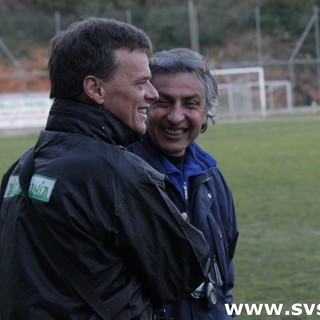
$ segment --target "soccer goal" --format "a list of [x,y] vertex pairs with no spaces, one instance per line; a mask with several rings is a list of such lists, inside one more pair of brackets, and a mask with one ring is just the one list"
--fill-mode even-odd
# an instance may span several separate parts
[[292,105],[292,95],[291,82],[287,80],[266,81],[263,67],[250,67],[248,68],[241,68],[219,69],[211,71],[218,81],[219,97],[219,102],[216,111],[217,117],[248,117],[257,115],[264,116],[271,114],[290,112],[293,110]]

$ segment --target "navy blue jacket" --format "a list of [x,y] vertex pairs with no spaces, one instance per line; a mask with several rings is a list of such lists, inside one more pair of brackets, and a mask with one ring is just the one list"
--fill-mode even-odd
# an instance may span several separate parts
[[198,319],[217,320],[229,319],[223,304],[232,302],[232,295],[231,290],[234,285],[234,273],[233,260],[238,234],[234,205],[232,194],[217,166],[217,161],[194,142],[187,148],[184,159],[184,168],[182,172],[173,165],[155,146],[147,134],[143,140],[130,146],[129,150],[140,156],[157,170],[167,175],[170,181],[167,185],[167,191],[172,200],[179,208],[181,212],[187,212],[192,225],[202,231],[209,244],[212,263],[211,274],[216,283],[218,301],[214,311],[207,306],[205,299],[195,300],[191,298],[165,307],[167,319],[186,320]]

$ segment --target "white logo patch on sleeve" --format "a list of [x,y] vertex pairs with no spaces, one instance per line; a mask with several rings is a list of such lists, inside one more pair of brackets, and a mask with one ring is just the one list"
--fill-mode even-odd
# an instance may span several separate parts
[[[57,179],[41,175],[34,174],[31,179],[29,188],[28,193],[28,197],[42,201],[47,202],[49,201]],[[5,191],[4,198],[12,197],[16,195],[22,195],[22,192],[19,181],[19,175],[11,175],[10,177]]]

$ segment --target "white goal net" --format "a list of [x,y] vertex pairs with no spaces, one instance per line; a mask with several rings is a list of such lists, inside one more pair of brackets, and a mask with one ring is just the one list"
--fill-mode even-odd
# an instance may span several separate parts
[[231,116],[235,117],[240,116],[249,116],[260,115],[265,116],[270,113],[285,109],[292,110],[292,100],[291,85],[289,81],[265,81],[264,70],[262,67],[251,67],[249,68],[241,68],[219,69],[212,71],[218,82],[219,100],[216,112],[218,117]]

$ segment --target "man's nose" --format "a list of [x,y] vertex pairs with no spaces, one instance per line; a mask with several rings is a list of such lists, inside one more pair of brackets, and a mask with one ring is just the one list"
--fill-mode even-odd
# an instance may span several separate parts
[[185,116],[183,109],[179,103],[176,103],[170,110],[167,115],[167,120],[174,124],[177,124],[184,120]]
[[151,83],[149,81],[149,85],[147,90],[146,91],[146,99],[148,100],[155,101],[159,99],[159,95],[157,91]]

